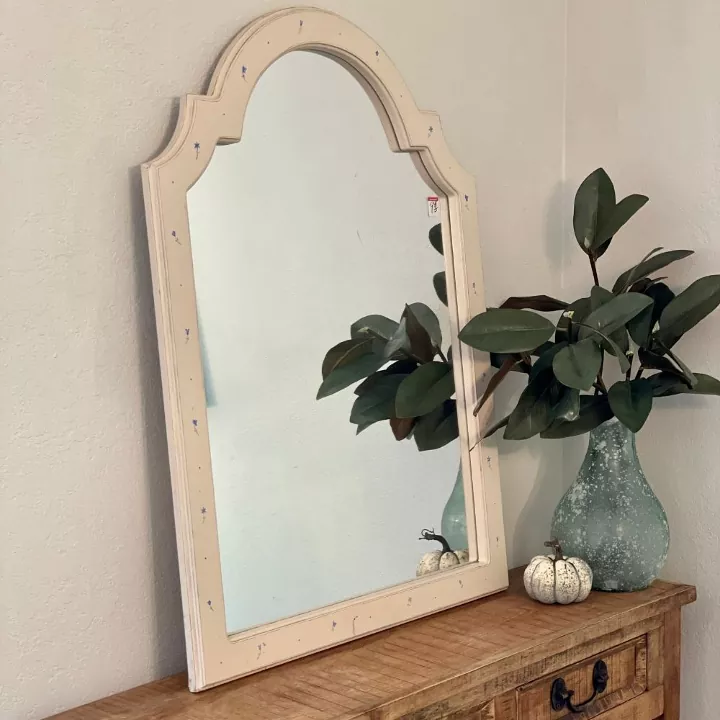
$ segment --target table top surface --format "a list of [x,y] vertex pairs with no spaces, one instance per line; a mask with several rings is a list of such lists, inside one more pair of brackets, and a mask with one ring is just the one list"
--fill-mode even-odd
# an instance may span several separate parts
[[593,592],[585,602],[566,606],[539,604],[526,596],[522,581],[522,569],[511,571],[509,590],[413,622],[195,695],[188,692],[185,675],[173,676],[55,716],[54,720],[232,720],[347,720],[376,717],[371,711],[425,688],[489,666],[519,658],[539,657],[550,648],[569,647],[587,637],[599,637],[695,601],[695,589],[691,586],[658,581],[645,591],[613,594]]

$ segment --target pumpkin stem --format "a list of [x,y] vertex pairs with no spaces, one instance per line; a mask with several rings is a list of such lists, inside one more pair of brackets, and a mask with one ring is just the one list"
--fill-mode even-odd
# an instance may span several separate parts
[[562,560],[564,556],[563,555],[562,548],[558,540],[555,538],[550,541],[545,542],[544,545],[546,547],[553,548],[555,553],[554,561]]
[[447,540],[441,535],[437,534],[432,530],[423,529],[421,532],[421,537],[418,539],[441,542],[443,554],[450,553],[457,556],[450,546]]

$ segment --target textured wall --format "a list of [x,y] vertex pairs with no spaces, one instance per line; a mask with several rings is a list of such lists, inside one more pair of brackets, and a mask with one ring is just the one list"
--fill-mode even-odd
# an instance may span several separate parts
[[[31,720],[183,668],[184,650],[156,342],[138,165],[155,154],[168,139],[180,94],[200,91],[216,57],[235,32],[253,16],[283,4],[258,0],[128,0],[115,4],[104,0],[1,0],[0,107],[2,258],[0,265],[0,378],[3,431],[0,435],[0,719]],[[400,67],[420,106],[440,111],[451,149],[477,177],[489,300],[496,301],[518,289],[553,292],[559,285],[559,188],[562,150],[564,3],[560,0],[449,0],[441,5],[423,0],[337,0],[320,4],[343,13],[375,37]],[[560,450],[531,443],[504,449],[504,499],[510,561],[520,563],[538,548],[561,485]]]
[[[569,5],[567,149],[569,187],[573,190],[587,173],[602,164],[615,179],[619,193],[641,192],[650,196],[650,203],[616,239],[601,263],[601,275],[612,283],[617,273],[639,261],[652,247],[693,249],[697,255],[669,269],[670,283],[682,287],[701,275],[720,273],[720,88],[718,81],[720,5],[712,0],[655,0],[648,2],[574,0]],[[718,481],[720,403],[717,398],[675,398],[660,401],[638,438],[639,454],[647,476],[668,512],[672,544],[664,576],[698,584],[698,603],[684,611],[683,718],[715,718],[720,704],[720,577],[718,573],[720,492]],[[678,345],[680,355],[694,369],[720,376],[720,312],[689,333]],[[569,295],[591,280],[580,250],[572,249],[565,275]],[[584,444],[567,442],[565,477],[569,480],[577,471]]]

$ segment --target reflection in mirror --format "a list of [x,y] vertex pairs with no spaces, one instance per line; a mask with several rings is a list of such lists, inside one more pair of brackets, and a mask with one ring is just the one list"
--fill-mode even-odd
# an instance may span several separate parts
[[[462,483],[455,483],[459,460],[452,413],[452,375],[444,362],[449,344],[447,310],[433,290],[433,276],[443,270],[443,259],[428,241],[428,232],[440,217],[429,217],[428,196],[434,195],[415,170],[409,155],[391,153],[378,115],[362,88],[343,67],[320,55],[296,51],[281,58],[262,76],[250,99],[241,142],[217,148],[207,170],[187,195],[203,361],[227,631],[236,632],[400,583],[466,559]],[[405,376],[434,358],[424,381],[406,391],[404,414],[423,416],[425,421],[396,420],[396,433],[420,435],[397,442],[387,417],[397,413],[396,399],[380,392],[358,409],[353,391],[372,371],[391,368]],[[376,313],[396,321],[380,331],[370,319],[350,329],[352,322]],[[365,382],[400,387],[388,371]],[[367,353],[377,354],[361,373],[354,359]],[[433,404],[433,393],[441,399],[433,405],[434,419],[418,403]],[[435,327],[429,308],[437,314],[441,327]],[[453,537],[439,538],[441,525]],[[433,451],[417,452],[423,443]]]

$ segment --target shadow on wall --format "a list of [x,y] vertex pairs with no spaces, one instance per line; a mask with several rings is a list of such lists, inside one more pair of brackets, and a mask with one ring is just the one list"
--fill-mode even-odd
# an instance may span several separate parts
[[[154,590],[155,662],[152,671],[158,677],[182,671],[185,666],[184,634],[177,552],[175,537],[168,451],[163,408],[163,401],[156,330],[148,243],[146,229],[140,168],[132,168],[129,175],[131,203],[135,244],[135,285],[140,375],[142,392],[142,413],[146,471],[145,476],[150,479],[147,491],[149,512]],[[177,111],[177,106],[169,125],[170,130],[160,144],[161,148],[166,145],[174,128]]]

